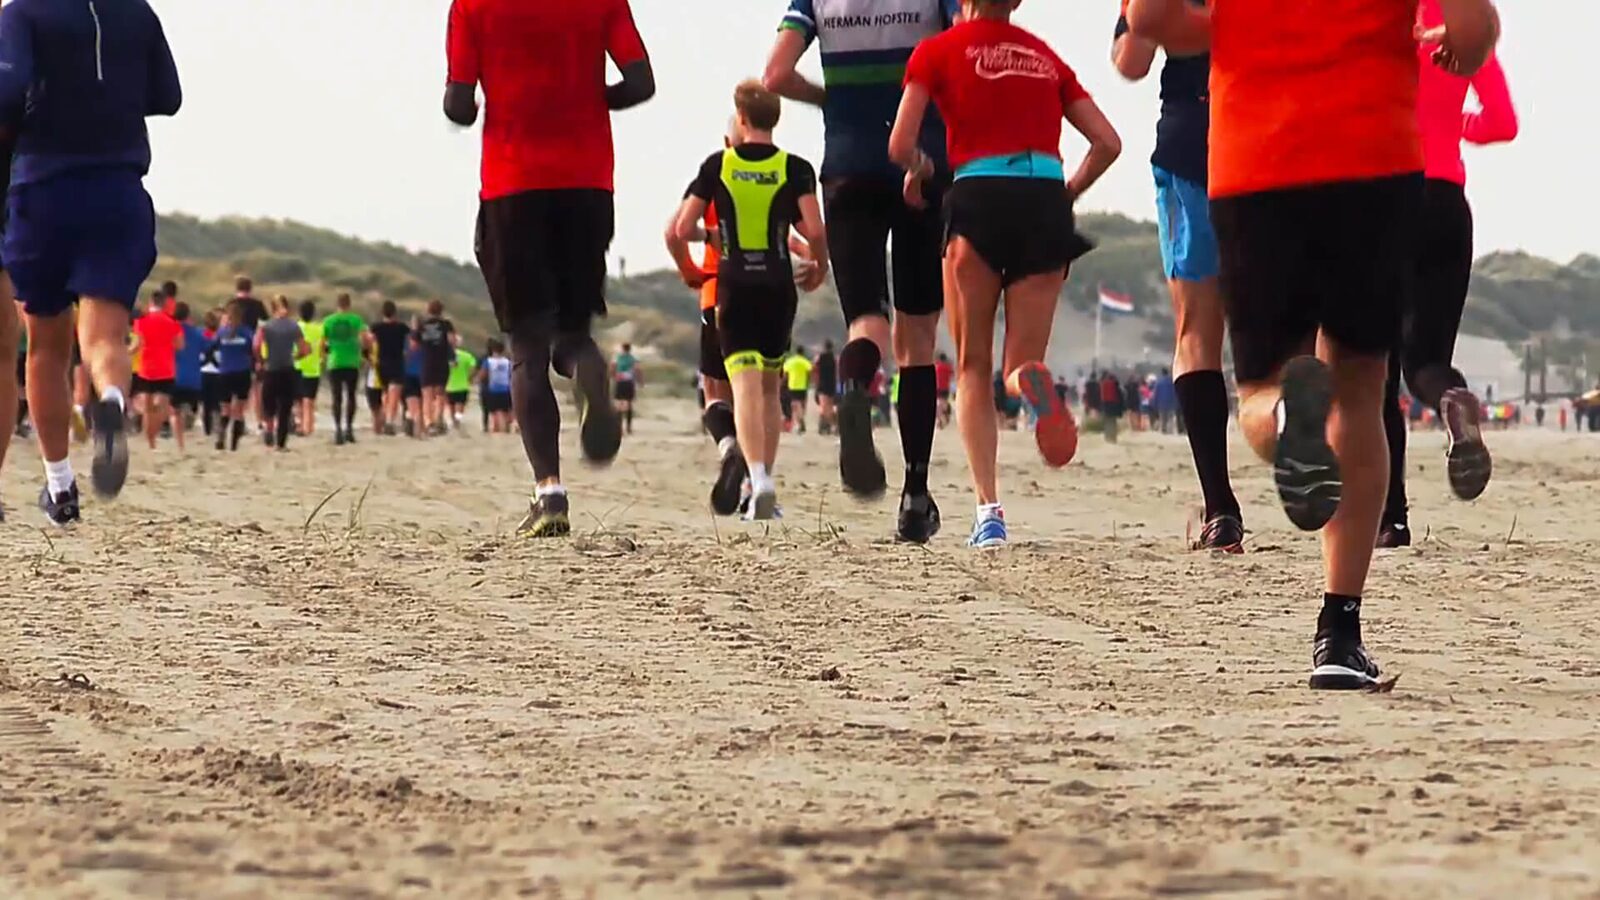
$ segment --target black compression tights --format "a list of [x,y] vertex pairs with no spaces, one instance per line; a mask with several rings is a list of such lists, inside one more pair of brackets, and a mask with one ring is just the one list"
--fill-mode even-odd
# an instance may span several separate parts
[[560,430],[560,408],[549,377],[553,368],[564,376],[577,378],[590,396],[605,396],[607,373],[605,361],[598,347],[587,334],[568,334],[552,339],[547,333],[537,329],[527,328],[511,335],[513,367],[513,406],[526,452],[537,482],[560,478],[559,434]]

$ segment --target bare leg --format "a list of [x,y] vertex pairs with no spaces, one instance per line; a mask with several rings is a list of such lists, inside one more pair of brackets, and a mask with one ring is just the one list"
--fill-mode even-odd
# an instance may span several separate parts
[[944,287],[949,326],[957,355],[957,407],[958,423],[972,473],[977,502],[981,504],[998,503],[997,474],[998,421],[993,413],[993,329],[1001,291],[1001,280],[966,240],[958,237],[951,241],[944,259]]

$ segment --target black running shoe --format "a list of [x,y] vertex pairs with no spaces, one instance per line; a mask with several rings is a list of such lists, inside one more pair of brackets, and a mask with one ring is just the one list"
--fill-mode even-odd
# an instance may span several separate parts
[[126,481],[129,463],[126,423],[123,407],[114,401],[102,400],[93,407],[94,433],[94,454],[91,469],[91,482],[94,490],[99,496],[110,498],[118,496]]
[[345,432],[344,437],[344,444],[355,444],[356,442],[355,434],[353,430]]
[[0,504],[0,524],[3,524],[5,521],[5,509],[3,504]]
[[1331,404],[1331,389],[1327,367],[1315,357],[1301,356],[1290,360],[1285,367],[1281,389],[1283,422],[1277,442],[1274,474],[1279,495],[1289,519],[1301,530],[1315,531],[1324,527],[1337,511],[1342,497],[1342,481],[1338,461],[1327,441],[1326,426]]
[[1195,542],[1192,549],[1196,551],[1215,551],[1231,554],[1240,554],[1244,552],[1243,543],[1245,535],[1243,524],[1239,517],[1229,514],[1218,514],[1208,519],[1203,526],[1199,540]]
[[553,494],[531,499],[529,512],[517,529],[517,534],[524,537],[541,538],[559,537],[571,534],[568,499],[565,494]]
[[1492,458],[1481,436],[1482,408],[1477,398],[1466,388],[1454,388],[1445,392],[1440,401],[1440,414],[1449,439],[1447,454],[1447,468],[1450,487],[1458,498],[1468,501],[1475,500],[1483,494],[1490,480],[1492,472]]
[[41,489],[39,506],[51,523],[62,528],[80,521],[79,492],[75,482],[67,490],[52,495],[47,486]]
[[929,492],[919,494],[903,493],[899,511],[896,534],[897,540],[904,543],[926,544],[939,533],[942,523],[940,511]]
[[343,446],[346,442],[345,436],[342,431],[335,431],[335,440],[334,442],[336,446]]
[[1408,525],[1404,522],[1396,521],[1385,521],[1380,528],[1375,545],[1379,549],[1395,549],[1409,547],[1411,543],[1411,532]]
[[1314,669],[1308,684],[1313,690],[1366,690],[1379,685],[1380,669],[1368,654],[1359,636],[1350,636],[1330,631],[1322,631],[1316,636],[1313,658]]
[[838,402],[838,427],[840,442],[840,471],[842,483],[848,491],[861,498],[870,499],[880,497],[886,489],[886,474],[883,460],[874,447],[872,416],[872,402],[865,392],[853,387]]
[[719,474],[711,491],[710,502],[713,512],[720,516],[730,516],[739,512],[741,503],[743,486],[748,476],[748,466],[741,449],[735,445],[722,457]]
[[619,452],[623,437],[622,419],[613,406],[609,393],[603,388],[592,393],[582,390],[583,379],[579,379],[580,429],[580,445],[585,459],[592,464],[606,465],[613,461]]

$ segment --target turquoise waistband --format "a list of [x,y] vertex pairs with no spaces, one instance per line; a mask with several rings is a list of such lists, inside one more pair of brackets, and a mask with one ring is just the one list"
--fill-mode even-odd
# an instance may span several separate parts
[[1001,177],[1065,181],[1064,165],[1059,158],[1036,151],[1022,153],[987,157],[968,162],[957,169],[955,175],[956,180],[975,177]]

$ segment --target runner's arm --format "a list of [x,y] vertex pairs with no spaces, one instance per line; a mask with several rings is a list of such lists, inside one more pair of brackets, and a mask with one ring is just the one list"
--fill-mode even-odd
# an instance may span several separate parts
[[1211,42],[1210,7],[1196,7],[1187,0],[1130,0],[1126,14],[1131,31],[1135,36],[1151,41],[1173,55],[1195,55],[1209,51]]
[[1434,55],[1434,63],[1454,74],[1466,77],[1475,74],[1488,61],[1500,34],[1500,22],[1495,6],[1490,0],[1439,0],[1444,21],[1441,33],[1436,29],[1440,46]]
[[629,7],[627,0],[615,0],[607,22],[607,52],[623,77],[619,83],[607,86],[605,94],[608,108],[614,111],[630,109],[654,98],[657,89],[653,69]]
[[1503,70],[1497,58],[1492,57],[1473,77],[1471,83],[1480,105],[1480,110],[1464,114],[1463,136],[1470,144],[1481,145],[1510,142],[1519,135],[1519,121]]
[[152,116],[175,116],[182,105],[183,97],[177,67],[170,47],[160,22],[152,13],[154,31],[149,62],[148,108],[146,114]]
[[807,271],[808,276],[799,285],[807,292],[817,290],[826,282],[830,266],[826,230],[821,211],[820,202],[814,190],[801,196],[798,201],[801,217],[795,228],[806,241],[813,264]]
[[26,104],[26,98],[34,78],[33,28],[25,10],[16,3],[9,3],[0,10],[0,121],[11,135],[20,127]]
[[1153,64],[1158,47],[1151,41],[1131,34],[1126,14],[1126,2],[1115,26],[1112,57],[1114,67],[1126,80],[1138,82],[1148,75]]
[[912,178],[925,179],[933,174],[934,165],[931,158],[918,144],[930,99],[928,87],[916,82],[907,82],[890,137],[888,151],[891,160],[905,170]]
[[480,73],[480,60],[476,30],[466,4],[460,0],[455,0],[450,9],[447,34],[448,77],[443,106],[446,117],[457,126],[468,127],[476,122],[479,111],[476,94]]
[[664,234],[665,245],[684,284],[693,289],[698,289],[704,285],[706,275],[694,262],[690,248],[691,243],[705,240],[704,230],[697,222],[694,227],[695,233],[685,238],[680,238],[677,232],[677,223],[683,207],[690,201],[686,198],[667,225]]
[[798,63],[805,53],[809,43],[807,33],[790,26],[787,20],[781,29],[770,53],[762,79],[764,88],[787,99],[817,107],[823,106],[827,96],[825,88],[809,80],[797,71]]
[[1074,199],[1080,196],[1097,182],[1121,154],[1122,144],[1118,133],[1094,101],[1086,97],[1066,106],[1065,114],[1067,121],[1089,141],[1090,148],[1076,171],[1068,181],[1068,187]]

